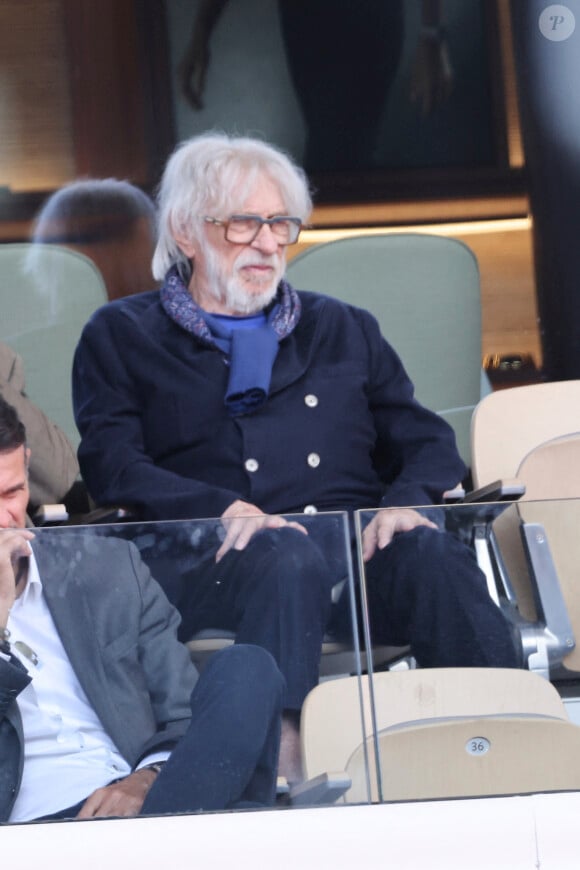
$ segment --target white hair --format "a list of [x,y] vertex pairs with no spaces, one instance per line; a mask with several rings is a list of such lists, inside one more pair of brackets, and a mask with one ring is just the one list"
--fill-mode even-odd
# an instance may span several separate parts
[[243,200],[259,175],[266,174],[278,187],[288,213],[306,222],[313,208],[306,175],[284,152],[260,140],[217,133],[209,133],[195,137],[180,144],[169,159],[160,184],[158,196],[158,241],[153,259],[153,273],[156,279],[162,280],[172,265],[184,266],[189,270],[188,258],[180,249],[175,239],[175,233],[186,235],[196,241],[200,240],[204,216],[209,215],[226,217],[241,207]]

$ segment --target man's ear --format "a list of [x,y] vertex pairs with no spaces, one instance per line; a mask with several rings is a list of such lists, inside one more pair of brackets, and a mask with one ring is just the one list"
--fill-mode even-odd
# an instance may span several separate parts
[[26,447],[25,448],[25,466],[27,473],[28,471],[31,452],[30,448]]
[[172,234],[179,248],[188,259],[193,259],[195,256],[195,250],[197,246],[190,234],[184,231],[183,227],[177,227],[172,224]]

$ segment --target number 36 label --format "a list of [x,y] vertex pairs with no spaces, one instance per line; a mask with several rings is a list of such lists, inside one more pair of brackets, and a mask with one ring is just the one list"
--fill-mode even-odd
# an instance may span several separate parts
[[484,737],[473,737],[468,740],[465,746],[465,749],[468,754],[475,756],[479,756],[483,755],[489,751],[491,747],[490,741]]

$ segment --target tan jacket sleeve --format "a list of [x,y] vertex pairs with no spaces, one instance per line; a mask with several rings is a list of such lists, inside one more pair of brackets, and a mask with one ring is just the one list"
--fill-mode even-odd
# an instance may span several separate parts
[[74,449],[63,432],[47,418],[45,414],[26,397],[23,365],[20,357],[8,346],[0,342],[0,391],[4,399],[14,407],[26,429],[27,443],[31,451],[30,468],[30,499],[32,505],[60,502],[77,478],[79,470]]

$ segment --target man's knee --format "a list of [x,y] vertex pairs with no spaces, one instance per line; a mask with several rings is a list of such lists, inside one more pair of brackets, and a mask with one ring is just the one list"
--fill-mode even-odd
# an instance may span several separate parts
[[472,551],[448,532],[422,527],[396,535],[392,543],[374,557],[369,566],[369,578],[372,585],[384,594],[397,594],[397,589],[409,602],[422,600],[429,601],[438,598],[445,600],[452,596],[457,596],[462,600],[474,595],[477,599],[487,595],[485,580]]
[[204,670],[204,677],[220,684],[238,688],[248,686],[260,686],[264,687],[281,701],[285,686],[285,681],[274,658],[265,648],[251,644],[235,644],[213,654],[209,660]]
[[308,535],[292,527],[284,526],[273,529],[265,529],[259,532],[252,538],[251,543],[257,553],[277,557],[286,561],[293,560],[298,564],[314,562],[318,563],[322,561],[321,551]]
[[325,560],[318,546],[305,534],[295,529],[285,527],[278,529],[267,529],[257,534],[250,543],[247,556],[252,568],[253,581],[256,585],[277,586],[283,590],[283,596],[289,595],[310,598],[320,597],[325,601],[330,595],[333,580]]
[[421,573],[424,569],[433,573],[441,567],[457,565],[463,565],[467,568],[476,569],[476,560],[471,550],[449,533],[441,530],[424,527],[418,527],[410,531],[398,534],[383,552],[384,563],[392,563],[395,567],[403,566]]

